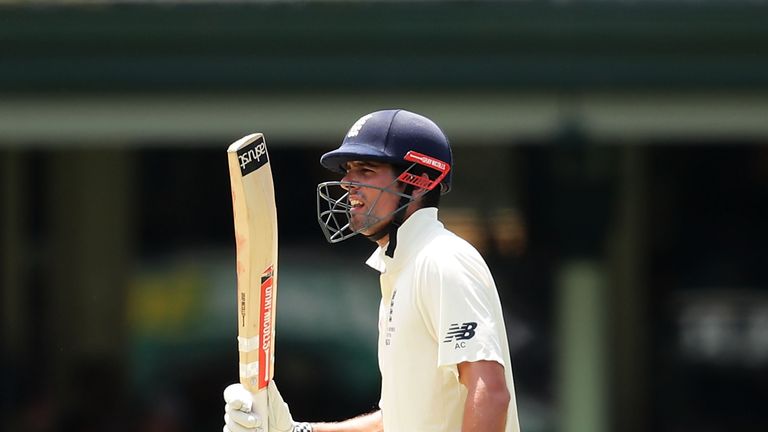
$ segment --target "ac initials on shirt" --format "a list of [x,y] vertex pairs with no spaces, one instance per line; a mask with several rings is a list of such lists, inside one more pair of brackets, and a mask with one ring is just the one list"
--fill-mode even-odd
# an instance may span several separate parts
[[476,322],[465,322],[460,325],[457,323],[452,324],[449,328],[443,343],[447,343],[455,341],[456,343],[454,347],[455,349],[466,348],[466,341],[474,337],[476,332],[477,324]]

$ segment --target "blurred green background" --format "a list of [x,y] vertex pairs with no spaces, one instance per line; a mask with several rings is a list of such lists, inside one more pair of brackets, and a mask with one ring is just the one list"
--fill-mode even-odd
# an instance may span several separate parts
[[234,254],[231,208],[225,150],[231,142],[252,131],[265,132],[270,147],[279,212],[280,250],[276,379],[297,420],[334,420],[373,410],[379,397],[376,353],[377,275],[363,264],[374,246],[362,239],[328,246],[315,222],[315,185],[333,177],[319,166],[318,156],[338,145],[349,126],[360,116],[376,109],[400,107],[428,115],[445,129],[455,149],[454,191],[445,197],[441,218],[480,249],[492,268],[505,309],[522,427],[525,432],[768,431],[768,198],[768,4],[762,1],[433,1],[0,1],[0,178],[2,290],[1,429],[19,431],[220,431],[223,387],[237,379]]

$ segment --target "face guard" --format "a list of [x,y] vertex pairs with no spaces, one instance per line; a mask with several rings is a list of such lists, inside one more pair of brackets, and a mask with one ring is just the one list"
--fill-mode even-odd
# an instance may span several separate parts
[[[412,195],[403,193],[393,189],[398,180],[394,179],[387,187],[378,187],[367,184],[354,182],[330,181],[319,184],[317,190],[317,201],[318,221],[323,232],[330,243],[337,243],[354,236],[384,220],[388,219],[411,203],[415,199]],[[352,229],[351,212],[352,206],[349,201],[349,187],[357,187],[378,190],[378,194],[365,213],[356,216],[365,220],[357,229]],[[403,200],[407,202],[386,215],[378,216],[374,214],[379,200],[385,193],[393,194],[401,197],[401,204]]]
[[[317,188],[317,205],[318,221],[323,232],[330,243],[337,243],[359,234],[382,221],[398,219],[398,214],[403,211],[415,198],[412,193],[414,188],[425,189],[429,191],[441,185],[442,181],[450,170],[450,166],[446,163],[416,152],[409,151],[404,159],[412,164],[390,183],[385,188],[357,182],[333,181],[320,183]],[[352,206],[349,201],[348,187],[366,188],[379,191],[375,199],[364,214],[355,216],[364,218],[363,224],[356,229],[352,227]],[[378,216],[374,214],[379,199],[386,193],[397,195],[400,199],[396,209],[382,216]],[[439,174],[433,181],[412,171],[420,165],[438,171]],[[375,241],[385,235],[388,230],[386,228],[368,236]],[[395,189],[397,182],[406,183],[406,189],[402,192]],[[397,225],[403,222],[399,220]]]

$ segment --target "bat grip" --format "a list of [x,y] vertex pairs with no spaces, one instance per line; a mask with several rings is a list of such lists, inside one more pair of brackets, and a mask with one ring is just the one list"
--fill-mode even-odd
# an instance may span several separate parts
[[254,404],[252,411],[256,413],[261,417],[262,429],[263,432],[270,432],[269,423],[269,417],[268,394],[268,390],[269,389],[265,388],[253,394],[254,398],[253,400]]

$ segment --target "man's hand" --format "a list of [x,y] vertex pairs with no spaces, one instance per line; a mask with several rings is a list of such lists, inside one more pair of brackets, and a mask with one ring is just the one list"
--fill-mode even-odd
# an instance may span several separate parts
[[[287,406],[273,381],[268,385],[268,413],[259,413],[253,412],[253,395],[240,384],[233,384],[224,389],[225,409],[225,425],[222,432],[293,432],[295,425]],[[261,418],[265,415],[269,415],[269,431],[263,431]]]

